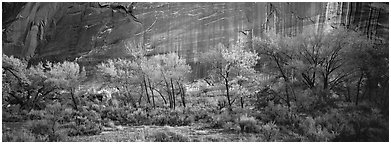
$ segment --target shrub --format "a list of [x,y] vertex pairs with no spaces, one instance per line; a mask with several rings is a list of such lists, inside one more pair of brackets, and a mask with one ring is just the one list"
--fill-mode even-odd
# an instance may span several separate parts
[[27,111],[25,110],[21,110],[19,103],[18,105],[11,105],[8,107],[3,107],[2,116],[3,121],[6,122],[17,122],[26,120],[26,115]]
[[161,131],[154,132],[151,136],[152,141],[157,142],[190,142],[190,139],[188,137],[178,133],[170,131],[171,130],[159,130]]
[[138,120],[138,119],[143,117],[146,114],[144,113],[143,113],[139,110],[134,109],[127,107],[116,108],[111,106],[110,106],[101,110],[101,119],[109,119],[115,122],[116,123],[125,125],[129,124],[136,125],[140,125],[144,123],[148,119]]
[[54,128],[53,124],[50,123],[46,120],[35,120],[33,121],[29,121],[26,126],[28,130],[30,130],[33,134],[47,136],[53,133],[52,131]]
[[266,141],[276,141],[278,138],[278,134],[280,133],[279,129],[275,123],[273,122],[269,122],[261,126],[261,132],[263,135]]
[[376,108],[371,108],[371,106],[366,104],[361,104],[357,106],[349,106],[342,111],[340,111],[341,115],[340,114],[341,119],[344,119],[344,125],[343,129],[338,129],[341,131],[338,131],[339,135],[333,141],[388,141],[389,132],[388,129],[388,120],[382,116]]
[[60,142],[67,141],[68,139],[69,129],[60,129],[56,131],[55,131],[53,135],[51,135],[50,139],[53,141],[59,142],[62,141]]
[[234,116],[228,113],[230,112],[226,111],[220,114],[218,114],[214,116],[212,116],[213,120],[210,124],[210,127],[213,128],[223,128],[225,123],[230,122],[236,123]]
[[232,131],[237,132],[235,131],[240,131],[240,127],[235,123],[233,122],[227,122],[222,125],[224,126],[222,126],[225,131]]
[[59,125],[58,126],[58,130],[62,132],[60,133],[66,133],[67,131],[69,136],[82,135],[90,135],[99,134],[102,130],[102,123],[101,115],[95,111],[86,107],[82,107],[80,111],[77,111],[70,108],[64,108],[61,113],[62,118],[58,121]]
[[59,129],[57,123],[53,123],[49,121],[45,120],[32,120],[34,121],[29,121],[26,126],[27,129],[35,136],[37,140],[42,141],[65,141],[68,137],[68,131],[64,129]]
[[282,125],[289,125],[293,124],[296,120],[292,118],[295,118],[295,114],[291,111],[288,110],[290,109],[286,106],[280,104],[276,104],[272,101],[268,101],[268,106],[263,110],[262,114],[261,114],[256,117],[265,122],[269,122],[273,121],[277,124]]
[[314,118],[315,125],[319,125],[322,131],[326,131],[326,130],[330,133],[335,134],[335,138],[330,140],[335,141],[388,141],[388,120],[382,117],[379,111],[369,105],[365,104],[361,104],[357,106],[352,105],[339,109],[335,109],[329,110],[329,112],[323,115]]
[[69,123],[76,126],[71,126],[73,129],[71,135],[94,135],[99,134],[102,130],[102,121],[99,114],[92,110],[88,111],[89,110],[85,110],[81,112],[77,112],[74,121],[76,123]]
[[7,131],[3,131],[2,137],[2,141],[5,142],[32,142],[39,141],[43,141],[45,140],[41,140],[37,139],[35,135],[28,130],[24,128],[23,128],[19,130]]
[[309,141],[330,141],[334,139],[337,134],[335,132],[331,131],[331,132],[326,128],[325,128],[320,125],[316,124],[315,120],[311,117],[308,117],[300,123],[300,126],[299,126],[303,134],[303,135],[307,137]]
[[31,120],[39,120],[44,119],[46,114],[44,110],[34,110],[30,111],[27,115],[27,117]]
[[259,125],[258,127],[257,122],[255,118],[253,117],[247,117],[246,115],[242,115],[240,118],[239,123],[238,121],[241,131],[241,132],[252,133],[258,133],[260,130]]
[[151,122],[152,124],[162,126],[166,125],[175,126],[182,126],[191,124],[193,121],[193,119],[187,114],[180,109],[173,110],[169,109],[155,109],[150,112]]

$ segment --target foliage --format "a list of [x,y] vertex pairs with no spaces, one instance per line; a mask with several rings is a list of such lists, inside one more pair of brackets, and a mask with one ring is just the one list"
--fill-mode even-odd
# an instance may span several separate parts
[[303,132],[306,137],[307,137],[309,141],[330,141],[334,139],[337,134],[335,132],[328,130],[328,129],[316,124],[314,119],[312,117],[308,117],[301,123],[300,124],[300,128],[305,132]]
[[[292,100],[302,99],[299,97],[301,92],[310,93],[312,101],[320,103],[326,103],[333,104],[332,97],[341,99],[341,96],[344,96],[346,101],[350,101],[354,98],[357,104],[360,96],[363,92],[362,86],[371,82],[371,77],[368,72],[369,63],[374,62],[385,64],[385,61],[378,59],[373,59],[370,55],[374,53],[388,53],[383,49],[381,45],[376,43],[360,33],[343,28],[339,28],[328,32],[316,31],[310,29],[294,37],[287,37],[270,34],[264,39],[258,39],[254,42],[257,48],[257,52],[261,55],[260,65],[263,65],[262,72],[275,76],[275,82],[270,84],[274,89],[274,94],[286,102],[289,107]],[[379,74],[383,77],[389,77],[385,73]]]
[[[192,139],[181,132],[166,128],[152,131],[148,128],[135,132],[137,136],[127,140],[136,141],[156,141],[160,142],[189,141],[225,141],[229,140],[248,141],[388,141],[388,56],[388,42],[381,43],[370,40],[360,33],[344,29],[336,29],[328,32],[315,31],[305,32],[294,37],[290,37],[267,34],[261,39],[254,38],[253,44],[256,52],[252,51],[245,42],[240,41],[227,47],[221,44],[202,55],[202,63],[209,68],[207,77],[189,84],[188,79],[191,69],[184,59],[173,53],[146,57],[145,51],[130,51],[133,57],[109,60],[98,65],[98,71],[103,82],[102,90],[113,89],[120,92],[111,99],[119,101],[112,103],[95,99],[96,93],[86,92],[82,97],[80,87],[86,78],[85,69],[74,62],[51,63],[47,62],[28,67],[26,61],[3,55],[3,92],[3,114],[3,122],[26,122],[27,126],[15,131],[3,130],[3,141],[66,141],[69,137],[78,137],[84,135],[96,135],[105,130],[103,126],[115,127],[119,125],[136,126],[144,125],[171,126],[186,126],[208,129],[219,134],[213,135]],[[230,138],[220,137],[221,134]],[[118,129],[120,133],[125,129]],[[233,135],[240,137],[233,139]]]
[[257,64],[258,57],[257,53],[251,51],[246,48],[243,42],[238,41],[238,42],[230,47],[226,48],[221,43],[214,49],[204,54],[203,59],[204,59],[203,63],[210,64],[212,68],[208,71],[209,75],[208,77],[216,83],[221,84],[225,86],[227,100],[229,108],[231,108],[233,102],[237,99],[237,95],[241,96],[250,94],[243,85],[247,82],[247,83],[251,83],[254,79],[254,75],[256,72],[253,67]]
[[20,129],[22,130],[3,131],[2,134],[2,141],[5,142],[30,142],[41,141],[45,141],[43,140],[38,138],[32,133],[28,130],[24,128]]
[[191,123],[192,123],[191,115],[190,115],[179,110],[175,110],[159,109],[155,109],[151,111],[151,116],[150,114],[152,120],[152,124],[162,126],[166,125],[173,126],[185,126],[190,124]]
[[109,80],[111,86],[119,88],[124,94],[131,98],[132,105],[136,107],[136,97],[135,97],[129,93],[136,93],[140,95],[138,102],[141,107],[141,101],[144,94],[145,94],[144,100],[150,105],[155,106],[155,96],[158,92],[165,103],[167,96],[171,108],[173,108],[175,103],[175,90],[183,92],[181,95],[184,102],[184,90],[183,86],[187,74],[191,72],[190,66],[186,64],[185,60],[181,58],[175,53],[160,55],[153,56],[149,58],[143,57],[139,57],[136,59],[125,59],[109,60],[106,62],[98,65],[98,71]]
[[278,135],[280,132],[279,128],[277,126],[274,122],[269,122],[261,126],[261,130],[260,130],[264,137],[265,141],[274,141],[278,140]]
[[188,142],[191,140],[188,137],[183,135],[176,132],[171,131],[168,129],[164,129],[164,130],[153,132],[151,136],[152,141],[157,142]]
[[253,117],[247,117],[246,115],[242,115],[240,118],[239,122],[238,123],[240,127],[241,131],[241,132],[252,133],[258,133],[260,131],[260,127],[257,124],[257,120]]
[[7,112],[7,108],[13,105],[21,105],[20,110],[27,110],[27,113],[33,109],[41,110],[45,108],[46,103],[49,103],[54,100],[66,101],[71,99],[66,98],[66,93],[70,94],[72,98],[72,102],[75,107],[77,107],[77,97],[75,94],[75,90],[84,79],[85,77],[85,72],[84,68],[80,68],[78,64],[74,62],[53,63],[49,62],[39,64],[28,68],[26,62],[20,60],[16,58],[3,55],[3,87],[5,88],[3,100],[4,102],[3,107]]
[[225,124],[228,123],[235,123],[235,125],[238,121],[238,116],[235,114],[233,114],[228,111],[224,111],[223,113],[215,115],[212,116],[213,120],[213,121],[210,122],[210,127],[213,128],[224,128]]
[[275,121],[278,124],[286,124],[291,123],[291,119],[290,119],[291,114],[288,107],[281,104],[275,104],[274,102],[270,101],[269,100],[268,106],[265,108],[263,113],[264,115],[260,117],[261,120],[267,122]]

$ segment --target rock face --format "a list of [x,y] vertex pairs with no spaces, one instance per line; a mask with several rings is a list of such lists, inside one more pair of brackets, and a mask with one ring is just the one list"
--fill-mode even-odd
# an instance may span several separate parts
[[3,53],[10,55],[14,55],[37,61],[47,59],[56,61],[69,60],[86,56],[84,62],[94,61],[95,58],[101,59],[108,58],[126,56],[125,50],[122,43],[126,41],[134,41],[135,34],[141,32],[142,24],[136,21],[131,14],[132,3],[40,3],[27,3],[22,6],[17,14],[15,19],[3,28]]
[[317,3],[312,3],[3,3],[3,53],[29,59],[32,63],[43,60],[49,60],[58,61],[75,59],[82,64],[91,68],[96,64],[108,58],[127,57],[126,47],[143,47],[149,51],[149,55],[176,52],[182,57],[186,58],[188,63],[192,65],[196,76],[205,76],[203,66],[198,64],[198,56],[200,52],[204,52],[220,43],[227,45],[231,42],[237,41],[240,36],[249,39],[256,37],[262,37],[263,33],[267,31],[283,35],[294,35],[301,32],[305,27],[313,27],[319,30],[325,30],[342,25],[354,29],[363,31],[370,38],[375,38],[381,40],[388,40],[388,3],[349,3],[345,2]]

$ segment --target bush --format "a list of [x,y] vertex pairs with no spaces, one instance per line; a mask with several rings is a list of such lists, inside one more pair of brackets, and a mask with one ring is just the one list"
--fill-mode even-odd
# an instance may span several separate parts
[[28,130],[30,130],[33,134],[37,135],[48,136],[52,134],[53,133],[52,130],[54,129],[54,125],[51,123],[50,123],[46,120],[36,120],[32,121],[29,121],[26,126]]
[[37,139],[35,135],[28,130],[24,128],[21,129],[16,131],[3,131],[2,137],[2,141],[5,142],[30,142],[41,141],[45,141],[43,140]]
[[261,132],[264,137],[265,140],[268,141],[276,141],[278,138],[278,134],[280,133],[279,129],[275,123],[273,122],[268,122],[268,123],[261,126]]
[[34,121],[29,121],[26,126],[27,129],[35,136],[37,140],[42,141],[64,141],[66,140],[68,136],[68,132],[66,130],[62,129],[58,129],[58,127],[56,123],[53,124],[53,123],[46,120],[32,120]]
[[212,128],[223,128],[223,125],[229,121],[230,121],[231,117],[229,115],[225,114],[217,114],[219,115],[212,116],[213,121],[211,121],[210,126]]
[[218,111],[217,101],[210,98],[198,97],[191,97],[193,98],[189,98],[188,107],[187,106],[184,110],[187,114],[193,118],[194,122],[208,123],[212,121],[212,116],[219,112]]
[[343,123],[343,128],[337,130],[339,134],[333,141],[388,141],[389,135],[388,124],[388,120],[381,115],[379,110],[367,104],[361,104],[357,106],[349,106],[342,110],[338,111],[339,115],[343,121],[337,124]]
[[140,111],[137,112],[136,109],[133,109],[126,107],[117,108],[110,106],[101,110],[101,119],[108,119],[113,121],[116,123],[125,125],[129,124],[136,125],[140,125],[145,122],[146,119],[145,118],[142,120],[138,120],[138,118],[141,118],[146,114],[140,113]]
[[315,120],[311,117],[308,117],[300,123],[300,128],[302,132],[303,135],[307,137],[309,141],[321,141],[325,142],[326,141],[330,141],[334,139],[337,134],[335,132],[331,131],[331,132],[326,128],[325,128],[320,125],[316,124]]
[[34,110],[30,111],[27,115],[27,117],[31,120],[39,120],[44,119],[46,114],[44,110]]
[[268,122],[275,121],[275,123],[282,125],[286,125],[291,124],[291,117],[289,116],[293,115],[289,112],[289,108],[286,106],[279,104],[274,104],[274,102],[269,100],[268,105],[264,110],[263,115],[260,117],[258,118],[265,122]]
[[246,115],[242,115],[240,118],[239,123],[238,121],[241,131],[241,132],[252,133],[258,133],[260,130],[259,125],[258,127],[257,122],[255,118],[253,117],[247,117]]
[[2,116],[3,121],[6,122],[17,122],[26,120],[28,118],[26,117],[27,111],[25,110],[21,110],[19,103],[18,105],[11,105],[8,107],[3,107]]
[[183,112],[181,112],[181,109],[172,110],[170,109],[155,109],[150,112],[151,113],[150,117],[151,121],[152,124],[162,126],[166,125],[173,126],[183,126],[191,124],[193,121],[193,119],[187,114]]
[[100,115],[96,112],[92,110],[84,110],[80,112],[76,112],[73,122],[68,123],[68,127],[72,128],[70,135],[95,135],[101,133],[102,129],[102,121]]
[[152,141],[157,142],[190,142],[190,139],[188,137],[178,133],[174,132],[171,131],[166,129],[167,130],[163,130],[155,132],[150,136],[152,140]]

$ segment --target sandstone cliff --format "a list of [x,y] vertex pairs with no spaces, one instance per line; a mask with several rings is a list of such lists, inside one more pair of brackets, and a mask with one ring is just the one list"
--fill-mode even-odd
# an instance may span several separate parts
[[61,61],[66,60],[76,60],[89,68],[102,61],[109,58],[126,57],[126,46],[139,46],[148,49],[150,55],[177,51],[180,56],[186,58],[188,63],[195,67],[195,75],[203,76],[204,70],[197,62],[197,55],[220,43],[227,45],[231,42],[236,41],[241,35],[251,39],[255,37],[262,37],[263,32],[270,31],[283,35],[294,35],[301,32],[305,27],[314,27],[319,30],[325,30],[342,25],[353,29],[360,30],[367,34],[369,38],[375,38],[381,40],[388,40],[388,3],[342,3],[336,2],[326,3],[200,3],[112,3],[3,3],[3,53],[28,59],[33,63],[43,60]]

